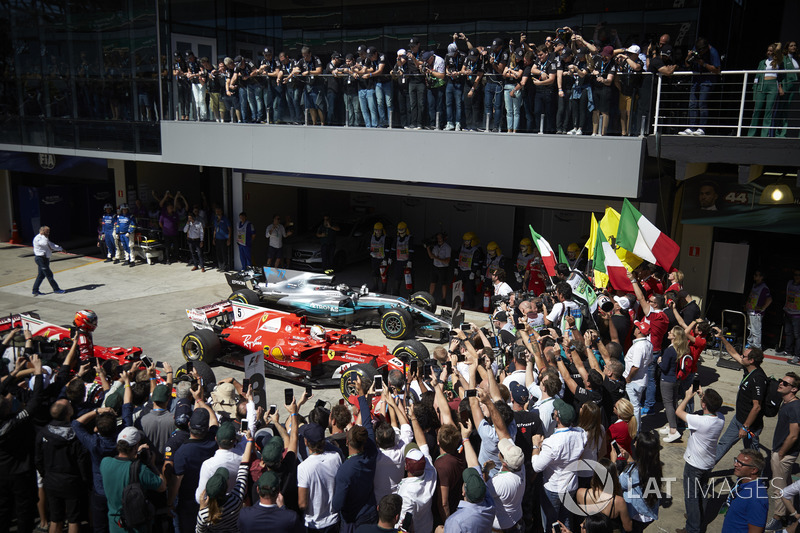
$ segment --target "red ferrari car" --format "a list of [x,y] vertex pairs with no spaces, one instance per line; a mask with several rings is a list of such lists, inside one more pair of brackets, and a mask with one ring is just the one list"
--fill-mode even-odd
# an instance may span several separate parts
[[308,326],[305,317],[282,311],[227,300],[186,311],[196,330],[184,336],[182,343],[182,352],[187,361],[219,362],[231,366],[244,368],[244,355],[255,352],[263,353],[266,374],[306,386],[317,387],[339,386],[344,397],[350,396],[352,384],[356,373],[371,381],[378,372],[385,373],[393,369],[404,370],[406,362],[412,358],[423,360],[428,358],[427,348],[418,341],[411,340],[401,343],[390,353],[386,346],[366,345],[348,329],[326,329],[318,325]]

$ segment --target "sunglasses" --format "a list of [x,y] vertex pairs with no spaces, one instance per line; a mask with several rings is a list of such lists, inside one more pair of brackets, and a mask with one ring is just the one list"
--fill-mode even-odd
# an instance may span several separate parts
[[781,385],[790,387],[794,387],[796,386],[792,383],[788,382],[784,380],[780,380],[777,382]]
[[742,462],[737,458],[734,459],[734,464],[740,466],[750,467],[754,467],[754,465]]

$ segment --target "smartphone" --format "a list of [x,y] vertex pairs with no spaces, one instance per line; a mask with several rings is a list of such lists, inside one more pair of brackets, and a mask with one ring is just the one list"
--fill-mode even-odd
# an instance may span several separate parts
[[418,361],[416,360],[411,360],[409,364],[409,370],[411,374],[415,374],[418,370]]
[[377,393],[382,392],[383,388],[383,379],[381,375],[376,375],[374,378],[374,389],[375,393]]
[[453,370],[452,367],[452,363],[451,361],[447,361],[445,364],[445,365],[448,375],[452,374]]
[[617,455],[620,455],[621,453],[621,449],[616,441],[617,440],[612,440],[612,443],[611,443]]
[[693,381],[692,386],[692,390],[693,392],[697,392],[699,390],[700,386],[700,382],[699,378],[695,378]]
[[305,394],[307,398],[311,398],[313,395],[312,387],[308,386],[306,386],[305,389]]
[[552,527],[553,533],[560,533],[562,532],[562,528],[560,523],[558,522],[554,522],[552,525]]
[[285,405],[290,405],[292,402],[294,398],[294,394],[293,389],[289,388],[286,388],[284,392],[285,392]]
[[469,323],[462,323],[460,327],[462,331],[471,331],[471,324]]
[[320,399],[316,401],[315,408],[326,408],[326,401],[321,399]]
[[248,421],[245,419],[244,418],[241,422],[241,432],[244,432],[248,430]]
[[469,410],[461,410],[459,413],[460,417],[460,421],[462,426],[466,427],[471,417],[470,412]]
[[423,366],[423,378],[427,378],[431,377],[432,373],[432,366],[426,364],[426,365]]
[[143,364],[148,367],[152,366],[152,360],[147,356],[142,356],[140,359]]
[[245,394],[248,390],[250,383],[250,382],[249,378],[244,378],[242,384],[242,389]]
[[469,389],[467,390],[466,391],[466,397],[469,398],[473,397],[477,397],[477,389]]
[[163,369],[164,367],[164,362],[162,361],[158,361],[155,363],[155,367],[158,369]]
[[271,404],[269,408],[269,413],[267,414],[272,415],[276,413],[277,407],[275,404]]
[[192,361],[188,361],[185,365],[186,373],[189,374],[193,372],[193,363]]

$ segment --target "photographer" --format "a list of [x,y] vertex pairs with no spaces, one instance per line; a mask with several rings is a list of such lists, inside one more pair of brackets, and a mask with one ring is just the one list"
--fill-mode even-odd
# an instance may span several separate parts
[[636,115],[639,92],[643,82],[642,73],[644,66],[639,56],[641,50],[638,45],[633,44],[629,48],[622,50],[615,50],[615,59],[618,69],[618,74],[615,78],[615,84],[619,92],[619,106],[621,130],[622,136],[628,136],[632,129]]
[[425,74],[426,84],[428,88],[427,95],[427,99],[429,118],[428,129],[437,129],[439,126],[437,116],[441,117],[444,110],[444,100],[446,79],[445,70],[445,60],[430,50],[422,54],[423,71]]
[[[492,131],[496,132],[500,130],[503,110],[503,84],[502,75],[510,60],[510,54],[502,39],[498,37],[493,40],[491,46],[486,48],[483,52],[486,85],[484,89],[484,110],[483,121],[487,115],[493,115],[493,119],[488,126]],[[482,130],[487,126],[483,123],[478,129]]]
[[566,281],[561,281],[556,286],[556,295],[558,302],[553,307],[550,312],[545,318],[545,325],[549,327],[554,325],[564,331],[568,329],[567,317],[570,316],[574,317],[580,330],[582,314],[579,305],[573,301],[573,293],[572,288]]
[[[593,77],[592,90],[593,99],[595,107],[592,117],[592,136],[603,136],[606,134],[610,120],[610,113],[612,102],[616,101],[613,97],[614,88],[613,84],[617,73],[617,65],[612,59],[614,49],[610,46],[605,46],[602,50],[599,61],[595,60],[594,70],[592,72]],[[601,115],[603,119],[603,124],[602,129],[598,128]]]
[[407,53],[409,104],[410,112],[409,125],[412,129],[422,129],[422,120],[425,104],[425,93],[426,89],[422,72],[422,63],[419,59],[421,54],[419,38],[413,37],[409,40],[409,47]]
[[685,135],[705,135],[703,128],[708,124],[708,106],[707,102],[714,85],[718,82],[721,64],[719,54],[715,48],[710,46],[706,38],[701,37],[696,40],[695,47],[688,53],[684,63],[693,73],[689,105],[689,123],[698,126],[694,131],[689,127],[678,134]]
[[393,92],[397,105],[400,122],[399,125],[405,129],[412,129],[409,119],[409,89],[408,85],[409,79],[406,75],[408,71],[408,60],[406,50],[401,48],[397,51],[396,62],[392,70],[391,74],[394,84]]
[[464,75],[463,71],[464,63],[464,55],[458,50],[458,46],[452,42],[448,47],[448,52],[445,59],[445,72],[447,76],[447,83],[445,91],[446,110],[447,120],[446,131],[462,131],[464,91]]

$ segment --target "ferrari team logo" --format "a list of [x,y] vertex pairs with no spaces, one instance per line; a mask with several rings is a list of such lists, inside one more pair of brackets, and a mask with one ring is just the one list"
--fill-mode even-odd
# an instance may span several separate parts
[[329,360],[333,360],[335,356],[335,352],[333,349],[329,349],[327,353]]

